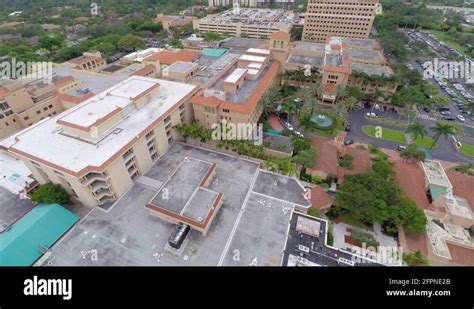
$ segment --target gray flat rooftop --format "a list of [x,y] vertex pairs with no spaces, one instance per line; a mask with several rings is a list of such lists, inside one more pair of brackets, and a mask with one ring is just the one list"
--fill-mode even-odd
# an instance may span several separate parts
[[342,56],[338,55],[336,55],[326,54],[325,61],[325,65],[336,66],[341,66],[343,62],[342,60]]
[[200,183],[211,168],[211,164],[207,162],[202,161],[191,158],[187,158],[186,157],[169,179],[161,188],[160,190],[150,203],[159,207],[173,212],[179,214],[181,213],[197,189]]
[[[152,215],[144,207],[159,190],[138,182],[106,212],[99,208],[95,208],[73,228],[69,232],[65,237],[54,246],[52,253],[44,265],[98,266],[114,265],[122,266],[195,266],[237,265],[248,266],[257,258],[257,265],[280,265],[288,227],[294,202],[279,201],[273,197],[254,193],[258,185],[259,163],[177,143],[155,163],[146,176],[164,183],[187,156],[216,164],[216,173],[209,186],[210,190],[223,193],[224,198],[221,208],[212,223],[206,236],[192,229],[179,250],[172,249],[166,242],[176,226]],[[281,185],[279,192],[294,189],[301,190],[290,185]],[[235,250],[239,250],[241,258],[234,261]],[[285,177],[276,177],[281,184]],[[292,195],[292,191],[277,196]]]
[[259,174],[254,186],[253,191],[257,193],[272,197],[277,199],[289,202],[305,207],[310,207],[311,203],[304,197],[305,189],[301,185],[296,179],[265,171],[261,171]]
[[235,37],[229,39],[221,44],[221,47],[236,49],[246,50],[249,48],[257,48],[261,45],[267,43],[267,41],[262,39],[246,38],[239,37]]
[[188,71],[194,67],[195,65],[195,64],[191,62],[187,62],[179,61],[174,63],[167,69],[170,71],[182,73],[184,73]]
[[190,218],[196,221],[200,222],[204,221],[207,217],[212,208],[214,203],[218,196],[218,192],[211,191],[204,188],[197,188],[196,192],[189,202],[188,204],[182,212],[183,216]]
[[233,52],[227,52],[219,58],[202,56],[197,60],[198,68],[192,77],[190,78],[189,83],[195,84],[204,87],[216,77],[219,73],[232,65],[237,59],[241,54]]
[[287,63],[294,64],[299,64],[304,65],[309,64],[312,66],[320,67],[324,65],[324,57],[314,57],[304,56],[290,55],[290,56],[287,61]]
[[348,51],[349,56],[352,58],[366,60],[376,60],[379,62],[381,61],[381,57],[380,52],[372,50],[365,49],[361,49],[351,48]]
[[[130,75],[142,68],[142,64],[133,64],[119,71],[115,72],[111,74],[100,74],[91,72],[76,70],[67,64],[62,65],[53,68],[53,74],[65,76],[69,75],[73,76],[75,80],[80,80],[82,83],[80,87],[84,89],[89,88],[93,92],[97,94],[107,89],[112,87],[130,77]],[[66,92],[71,95],[78,96],[83,95],[75,90],[77,89],[73,89]]]
[[392,76],[393,74],[390,68],[386,66],[377,65],[369,64],[363,64],[355,63],[351,64],[352,71],[361,71],[371,76],[380,76],[384,75],[388,77]]
[[5,224],[9,226],[13,225],[16,221],[26,214],[36,206],[31,200],[27,199],[23,199],[18,195],[12,193],[1,186],[0,187],[0,225]]
[[294,47],[294,49],[304,50],[309,51],[315,51],[324,52],[326,48],[326,44],[322,43],[318,43],[302,42],[297,42]]
[[[246,104],[249,98],[255,91],[260,85],[262,80],[268,72],[271,65],[271,63],[264,68],[262,72],[259,76],[257,80],[253,80],[247,79],[240,88],[236,91],[232,93],[226,93],[226,101],[238,104]],[[217,81],[211,87],[212,89],[216,89],[224,92],[224,82],[227,78],[234,70],[238,66],[235,66],[229,70],[227,74],[225,74]]]
[[374,40],[370,39],[357,39],[343,38],[342,41],[343,44],[346,44],[350,46],[356,46],[368,48],[372,48],[374,44]]

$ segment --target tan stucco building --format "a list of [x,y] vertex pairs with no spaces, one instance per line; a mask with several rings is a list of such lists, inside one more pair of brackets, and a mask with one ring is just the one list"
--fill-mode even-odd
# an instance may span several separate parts
[[334,36],[338,36],[346,38],[350,38],[367,39],[371,31],[376,13],[379,8],[379,0],[308,0],[303,33],[303,40],[310,42],[325,42],[327,38]]

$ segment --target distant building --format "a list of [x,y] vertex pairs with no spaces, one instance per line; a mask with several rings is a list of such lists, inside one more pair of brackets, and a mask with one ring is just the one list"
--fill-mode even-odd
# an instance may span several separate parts
[[197,19],[197,17],[191,16],[182,16],[164,15],[161,13],[162,14],[158,14],[158,15],[155,19],[156,22],[161,22],[165,31],[170,31],[171,28],[185,26],[183,25],[188,25],[193,23],[194,22],[192,21]]
[[291,7],[295,4],[295,0],[277,0],[273,1],[267,0],[209,0],[209,7],[231,6],[237,3],[242,7],[256,8],[257,7],[268,7],[272,4],[278,7],[285,8]]
[[379,10],[379,0],[346,0],[342,1],[326,0],[308,0],[308,4],[305,19],[303,34],[303,40],[310,42],[325,42],[330,36],[337,36],[345,38],[367,39],[369,37],[377,10]]
[[4,84],[0,89],[0,137],[4,137],[18,130],[29,127],[46,118],[51,117],[62,112],[66,109],[63,105],[57,93],[76,83],[71,76],[54,76],[53,83],[47,84],[40,81],[24,84],[19,81],[12,81]]
[[194,29],[204,33],[210,32],[235,37],[261,38],[268,39],[273,32],[279,31],[289,33],[297,16],[294,13],[279,9],[251,9],[237,7],[218,14],[209,15],[201,19],[192,21]]
[[69,60],[68,63],[72,65],[75,69],[79,70],[92,71],[99,71],[104,68],[107,64],[105,59],[102,56],[100,52],[96,52],[90,51],[92,52],[87,52],[82,55],[82,56]]

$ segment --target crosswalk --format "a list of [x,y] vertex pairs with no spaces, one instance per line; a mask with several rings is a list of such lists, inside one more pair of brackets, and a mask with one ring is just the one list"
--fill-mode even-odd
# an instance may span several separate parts
[[437,119],[435,117],[424,114],[418,114],[417,117],[418,118],[426,120],[436,121]]

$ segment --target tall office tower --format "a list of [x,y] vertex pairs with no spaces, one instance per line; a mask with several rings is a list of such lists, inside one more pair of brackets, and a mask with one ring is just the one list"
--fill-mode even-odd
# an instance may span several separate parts
[[308,4],[305,19],[303,35],[303,40],[311,42],[325,42],[330,36],[337,36],[345,38],[367,39],[371,30],[376,13],[380,11],[379,0],[308,0]]

